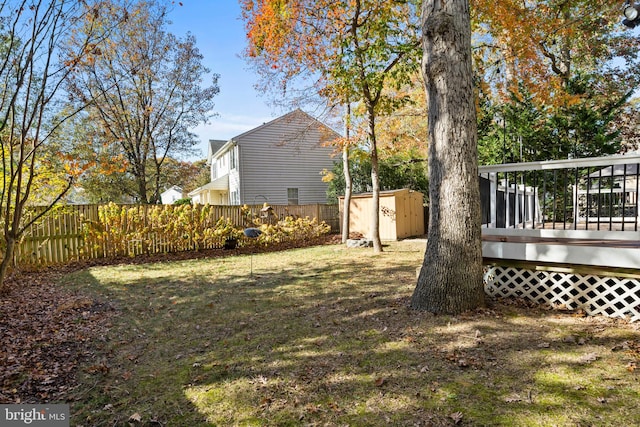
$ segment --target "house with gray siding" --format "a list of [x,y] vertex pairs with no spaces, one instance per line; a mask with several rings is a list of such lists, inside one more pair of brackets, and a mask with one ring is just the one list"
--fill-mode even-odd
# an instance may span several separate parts
[[219,140],[210,140],[208,157],[211,173],[211,182],[188,193],[194,203],[220,205],[261,204],[265,202],[275,205],[288,205],[326,203],[327,183],[323,182],[321,172],[326,169],[331,170],[335,162],[332,156],[334,149],[326,143],[340,137],[338,133],[299,109],[225,141]]

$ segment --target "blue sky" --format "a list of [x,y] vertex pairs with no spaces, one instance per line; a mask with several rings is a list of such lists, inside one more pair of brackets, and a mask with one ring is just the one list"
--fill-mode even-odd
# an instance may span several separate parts
[[205,157],[207,152],[207,143],[209,139],[229,139],[284,114],[282,110],[268,105],[268,95],[259,94],[253,87],[259,78],[249,68],[248,64],[240,56],[246,45],[244,23],[240,17],[240,7],[237,0],[181,0],[182,6],[175,0],[175,5],[169,17],[173,24],[169,27],[171,32],[180,37],[185,36],[190,31],[196,38],[198,48],[204,57],[204,63],[211,71],[219,74],[220,94],[214,98],[215,106],[213,111],[219,115],[211,118],[209,122],[194,129],[200,140],[199,148],[202,156],[194,156],[191,160]]
[[[184,37],[189,30],[196,38],[197,45],[204,58],[204,63],[211,71],[220,75],[219,83],[220,92],[214,99],[215,104],[214,111],[219,116],[211,118],[208,124],[200,126],[193,131],[200,137],[199,147],[203,155],[196,158],[207,156],[207,140],[212,139],[229,139],[275,118],[284,112],[268,105],[268,97],[258,93],[254,88],[258,78],[249,68],[248,64],[240,56],[246,44],[245,37],[244,24],[240,17],[240,8],[237,0],[181,0],[182,6],[176,4],[168,18],[173,22],[169,29],[175,36]],[[206,82],[210,85],[211,79],[207,78]]]

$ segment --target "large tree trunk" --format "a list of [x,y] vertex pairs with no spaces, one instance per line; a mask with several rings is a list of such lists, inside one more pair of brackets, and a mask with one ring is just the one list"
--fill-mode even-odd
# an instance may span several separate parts
[[411,307],[437,313],[457,313],[484,305],[484,292],[482,278],[482,266],[480,203],[477,163],[477,129],[471,64],[469,0],[425,0],[422,8],[423,32],[423,60],[422,69],[428,101],[429,140],[430,216],[427,247],[423,264],[411,302]]

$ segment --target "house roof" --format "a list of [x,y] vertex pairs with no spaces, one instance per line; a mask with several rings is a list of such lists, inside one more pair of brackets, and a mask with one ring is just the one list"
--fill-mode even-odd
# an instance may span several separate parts
[[257,127],[243,133],[232,138],[232,140],[240,139],[263,128],[284,120],[288,120],[292,119],[296,116],[302,117],[308,119],[312,123],[317,125],[317,126],[325,128],[332,132],[337,137],[341,136],[337,132],[325,124],[321,122],[299,108],[297,109]]
[[207,191],[213,190],[224,191],[229,189],[229,176],[230,175],[226,174],[214,180],[203,186],[199,187],[188,193],[189,196],[191,197],[202,192]]
[[210,139],[209,142],[209,149],[211,154],[212,154],[218,151],[227,141],[225,140],[220,140]]
[[207,163],[210,163],[211,159],[212,159],[213,155],[219,151],[221,147],[225,145],[227,141],[226,140],[222,140],[210,139],[209,142],[207,157]]
[[176,191],[182,193],[182,188],[176,185],[174,185],[164,190],[162,193],[163,194],[170,191]]
[[[209,159],[213,158],[227,151],[231,145],[236,144],[240,140],[249,135],[281,121],[290,120],[294,119],[296,116],[304,118],[308,120],[311,126],[316,126],[327,130],[336,138],[340,137],[340,134],[325,124],[321,122],[299,108],[275,119],[265,123],[255,128],[249,130],[234,137],[227,141],[217,140],[210,140],[211,157]],[[217,150],[212,150],[217,146]],[[215,146],[212,142],[216,142]]]

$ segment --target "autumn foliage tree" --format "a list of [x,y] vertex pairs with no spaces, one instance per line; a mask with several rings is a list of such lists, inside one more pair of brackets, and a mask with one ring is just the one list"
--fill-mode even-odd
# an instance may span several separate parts
[[[518,152],[510,147],[517,140],[531,160],[566,158],[568,153],[588,156],[613,152],[605,146],[619,143],[610,124],[617,114],[621,113],[633,88],[640,82],[639,34],[627,30],[621,24],[621,3],[601,0],[582,0],[521,2],[512,0],[472,0],[473,15],[475,74],[484,111],[494,110],[489,115],[500,118],[500,123],[483,123],[485,133],[501,134],[502,144],[489,150],[507,160]],[[548,150],[539,144],[545,133]],[[491,143],[491,138],[483,137],[482,144]]]
[[321,0],[317,1],[303,0],[282,1],[278,0],[242,0],[243,14],[246,23],[249,46],[245,54],[257,67],[263,79],[282,93],[296,92],[296,81],[305,80],[304,93],[312,92],[323,98],[330,105],[357,103],[362,106],[372,166],[373,200],[371,235],[375,252],[383,251],[379,234],[378,210],[379,204],[378,155],[378,117],[387,113],[394,105],[384,91],[386,82],[392,81],[399,85],[404,84],[417,66],[419,39],[417,25],[417,1],[392,2],[385,0]]
[[[0,266],[0,291],[12,262],[16,244],[28,226],[53,207],[70,187],[73,179],[82,170],[82,165],[59,156],[48,147],[58,127],[78,111],[62,112],[60,106],[61,88],[69,76],[69,70],[59,60],[60,49],[87,14],[101,14],[99,4],[90,1],[80,2],[73,0],[45,1],[16,1],[0,1],[0,139],[2,179],[0,186],[0,225],[3,239],[1,247],[2,259]],[[76,42],[68,56],[81,61],[87,54],[89,46],[99,43],[99,36],[91,25]],[[38,215],[32,215],[25,221],[25,211],[29,205],[34,204],[34,190],[39,185],[47,187],[52,193]],[[62,162],[66,168],[65,183],[53,185],[42,172],[47,170],[53,162]],[[79,103],[78,109],[85,107]]]
[[105,36],[102,44],[94,47],[89,56],[81,59],[69,58],[68,67],[72,74],[68,89],[76,103],[91,102],[86,115],[99,126],[101,143],[114,147],[114,151],[123,153],[127,172],[135,183],[135,198],[142,203],[159,203],[162,189],[162,171],[169,157],[181,157],[189,153],[197,142],[190,129],[207,120],[211,115],[214,97],[219,91],[215,73],[211,85],[203,87],[203,81],[209,71],[202,63],[203,58],[196,46],[195,38],[191,35],[180,38],[168,32],[167,4],[142,0],[129,7],[115,1],[110,3],[105,13],[98,16],[88,16],[85,25],[68,48],[73,49],[91,27],[107,28],[118,22],[116,30]]

